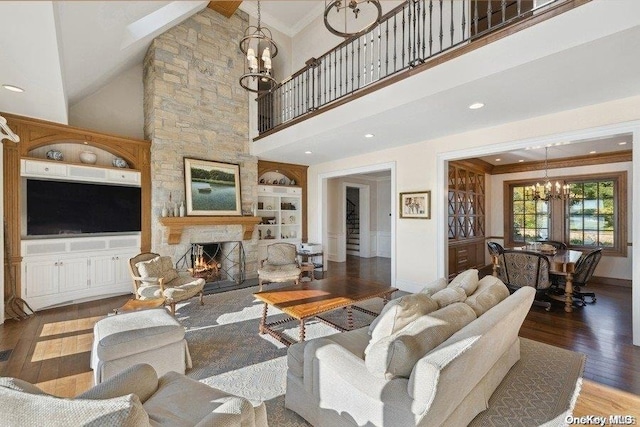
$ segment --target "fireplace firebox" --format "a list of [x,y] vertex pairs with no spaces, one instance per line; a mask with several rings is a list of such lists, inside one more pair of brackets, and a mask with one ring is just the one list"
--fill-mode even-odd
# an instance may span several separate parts
[[229,241],[227,242],[215,242],[193,243],[184,255],[180,258],[176,264],[177,269],[189,271],[192,276],[197,277],[204,278],[207,283],[213,283],[227,281],[231,281],[237,284],[243,283],[246,277],[246,266],[244,249],[241,241]]

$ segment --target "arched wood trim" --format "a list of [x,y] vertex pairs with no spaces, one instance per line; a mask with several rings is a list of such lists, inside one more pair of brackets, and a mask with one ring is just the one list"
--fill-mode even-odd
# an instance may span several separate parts
[[[21,270],[21,208],[22,188],[20,174],[20,159],[27,157],[32,150],[54,143],[65,143],[82,144],[86,141],[88,147],[98,148],[126,160],[131,168],[141,172],[141,252],[149,252],[151,247],[151,198],[150,141],[122,137],[51,122],[4,113],[0,113],[7,121],[12,130],[21,138],[18,144],[7,140],[3,141],[4,160],[3,165],[4,187],[4,215],[8,229],[6,237],[11,259],[5,267],[5,274],[8,268],[13,269],[17,294],[20,296]],[[5,296],[9,293],[12,285],[6,279],[5,284]],[[6,274],[5,277],[12,277]]]
[[302,191],[302,242],[308,242],[307,223],[307,170],[309,166],[260,160],[258,162],[258,177],[260,177],[264,174],[270,172],[276,172],[296,181],[296,186],[301,187]]

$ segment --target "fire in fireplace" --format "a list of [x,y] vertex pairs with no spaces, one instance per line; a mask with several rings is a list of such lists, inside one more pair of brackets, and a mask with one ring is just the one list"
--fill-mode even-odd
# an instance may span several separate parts
[[184,255],[180,258],[176,264],[177,268],[183,271],[187,271],[195,277],[199,277],[204,278],[207,283],[221,282],[230,280],[240,285],[245,279],[245,253],[241,241],[226,242],[193,243]]
[[204,278],[206,282],[208,282],[220,280],[220,271],[221,265],[217,260],[216,256],[220,250],[220,244],[216,243],[210,244],[191,244],[191,263],[192,267],[187,269],[193,277]]

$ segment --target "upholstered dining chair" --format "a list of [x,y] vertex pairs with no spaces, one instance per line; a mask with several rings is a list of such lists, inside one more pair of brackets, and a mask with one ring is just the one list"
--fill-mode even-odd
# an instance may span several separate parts
[[491,256],[498,256],[503,253],[504,250],[503,246],[496,242],[487,242],[488,251]]
[[503,281],[512,293],[518,289],[525,286],[530,286],[536,289],[536,298],[533,305],[544,307],[546,311],[550,311],[551,306],[551,302],[540,299],[546,294],[551,284],[549,277],[550,264],[547,257],[539,253],[519,250],[512,250],[506,249],[498,256],[499,262],[499,267],[497,273],[498,277]]
[[[587,283],[591,278],[602,256],[602,248],[598,248],[582,255],[576,263],[572,281],[573,287],[573,297],[581,302],[582,306],[586,305],[585,297],[591,297],[591,303],[596,303],[596,297],[594,292],[583,292],[582,287],[587,285]],[[564,281],[561,281],[561,285],[564,285]]]
[[297,258],[297,249],[294,244],[286,243],[275,243],[267,246],[267,258],[261,261],[258,271],[259,287],[259,291],[262,291],[263,284],[267,282],[287,282],[292,281],[297,285],[300,279],[301,271]]
[[568,248],[566,244],[566,243],[560,241],[546,240],[539,240],[536,242],[543,244],[547,244],[552,246],[557,250],[567,250]]
[[172,259],[167,256],[161,256],[156,253],[141,253],[129,260],[129,266],[133,281],[136,299],[150,299],[165,298],[165,304],[170,306],[172,315],[175,315],[175,306],[177,302],[183,301],[198,295],[200,296],[200,304],[203,305],[203,290],[205,283],[204,278],[195,278],[189,275],[180,275],[174,267]]

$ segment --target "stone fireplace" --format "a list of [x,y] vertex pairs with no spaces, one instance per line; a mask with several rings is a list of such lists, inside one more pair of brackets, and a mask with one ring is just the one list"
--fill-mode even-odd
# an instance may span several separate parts
[[249,211],[257,199],[257,158],[250,154],[249,123],[249,96],[239,85],[237,79],[243,72],[243,56],[237,45],[248,23],[248,16],[241,11],[228,19],[206,7],[201,12],[157,37],[152,43],[145,57],[143,80],[144,85],[145,137],[151,141],[151,178],[152,194],[151,209],[152,251],[169,256],[176,262],[193,249],[191,245],[203,242],[242,242],[244,260],[236,259],[229,262],[246,264],[246,277],[255,277],[257,268],[257,242],[255,237],[244,241],[242,225],[197,225],[184,227],[179,243],[173,244],[168,243],[167,230],[159,221],[163,206],[170,202],[179,205],[185,199],[184,157],[197,158],[239,164],[242,210]]

